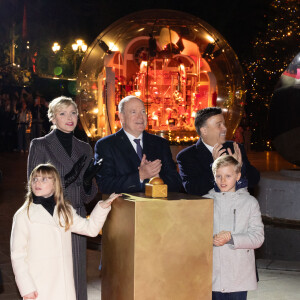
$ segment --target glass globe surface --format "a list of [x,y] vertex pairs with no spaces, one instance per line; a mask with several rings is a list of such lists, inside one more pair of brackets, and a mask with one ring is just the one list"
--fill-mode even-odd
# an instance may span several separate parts
[[273,144],[280,155],[288,161],[293,164],[300,166],[300,120],[299,116],[300,104],[300,51],[294,58],[287,68],[282,74],[275,88],[270,105],[269,118],[269,126]]
[[189,141],[197,140],[197,136],[194,126],[195,113],[200,109],[207,107],[216,106],[222,108],[228,129],[228,138],[231,138],[241,119],[245,95],[244,78],[237,56],[226,40],[211,26],[197,17],[183,12],[168,10],[147,10],[131,14],[116,21],[101,33],[87,50],[79,70],[77,84],[77,100],[82,124],[88,136],[95,140],[115,132],[122,127],[118,117],[118,102],[127,95],[135,95],[144,101],[148,116],[147,131],[164,137],[174,142]]

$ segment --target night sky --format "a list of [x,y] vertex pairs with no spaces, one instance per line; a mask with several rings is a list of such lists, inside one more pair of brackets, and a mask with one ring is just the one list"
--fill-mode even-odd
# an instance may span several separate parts
[[[266,27],[270,0],[254,0],[248,1],[244,0],[204,1],[199,0],[185,1],[172,0],[132,1],[108,0],[104,1],[100,0],[25,0],[27,7],[27,25],[28,39],[32,44],[49,43],[49,48],[56,41],[63,45],[73,41],[77,38],[83,38],[88,45],[109,25],[120,18],[136,11],[156,8],[178,10],[192,14],[207,22],[223,35],[236,52],[239,57],[248,55],[251,48],[250,42],[253,40],[259,31],[264,31]],[[0,28],[3,42],[4,39],[8,39],[9,32],[13,20],[16,20],[15,33],[21,37],[22,31],[23,6],[24,0],[0,0]]]

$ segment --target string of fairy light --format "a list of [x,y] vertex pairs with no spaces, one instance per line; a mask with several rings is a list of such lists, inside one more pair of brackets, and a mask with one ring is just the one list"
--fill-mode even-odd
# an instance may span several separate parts
[[[248,104],[252,104],[251,108],[262,106],[268,108],[273,94],[274,88],[278,81],[281,75],[287,68],[297,53],[300,52],[300,25],[299,0],[273,0],[270,5],[270,13],[264,17],[269,18],[265,33],[259,33],[252,45],[253,49],[251,58],[243,62],[245,72],[245,76],[247,84],[247,100]],[[266,116],[259,115],[258,111],[253,110],[249,116],[253,124],[258,124],[261,122],[266,122]],[[270,142],[268,138],[259,137],[270,149]],[[264,116],[264,120],[260,119]]]
[[[253,54],[252,59],[242,63],[245,67],[246,72],[245,76],[248,82],[248,99],[253,103],[260,102],[260,104],[268,108],[276,84],[280,76],[286,69],[294,57],[300,50],[300,18],[298,0],[274,0],[270,5],[270,13],[268,16],[268,23],[265,33],[259,33],[252,45],[253,49]],[[169,142],[172,144],[190,144],[192,139],[186,137],[182,138],[169,136]],[[260,136],[260,142],[263,143],[265,148],[271,149],[271,142],[265,135],[262,139]],[[266,122],[266,116],[263,115],[264,120],[255,120],[259,125],[261,121]],[[253,111],[249,117],[256,118],[256,111]],[[258,118],[262,118],[261,114]]]
[[249,76],[251,80],[251,88],[249,92],[252,96],[252,102],[257,97],[264,101],[267,106],[275,86],[270,86],[270,80],[272,81],[277,80],[287,67],[293,58],[290,50],[299,44],[300,32],[300,17],[298,4],[298,0],[286,0],[284,1],[276,0],[270,3],[276,18],[269,20],[265,34],[260,34],[256,39],[253,45],[254,60],[249,62],[245,63],[247,71],[246,76]]

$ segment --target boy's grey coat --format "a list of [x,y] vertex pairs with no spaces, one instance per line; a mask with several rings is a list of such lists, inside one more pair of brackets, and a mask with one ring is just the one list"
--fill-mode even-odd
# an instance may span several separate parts
[[214,235],[222,231],[230,231],[235,245],[226,244],[220,247],[213,247],[213,277],[212,290],[226,293],[233,292],[253,290],[257,288],[257,282],[255,266],[255,260],[254,249],[258,248],[263,244],[264,238],[264,226],[262,222],[260,208],[257,200],[249,194],[246,187],[235,192],[228,192],[224,193],[211,190],[205,197],[214,199]]

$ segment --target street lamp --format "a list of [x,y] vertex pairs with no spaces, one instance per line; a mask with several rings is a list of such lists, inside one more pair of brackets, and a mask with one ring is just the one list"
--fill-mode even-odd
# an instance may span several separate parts
[[57,56],[56,55],[61,48],[61,46],[57,43],[59,42],[54,42],[52,47],[51,47],[54,54],[51,57],[50,69],[52,76],[53,74],[56,75],[60,75],[62,71],[58,72],[57,69],[57,67],[55,67],[57,59]]
[[79,53],[81,52],[85,52],[87,50],[87,46],[84,42],[83,40],[79,39],[77,40],[76,40],[76,44],[74,43],[73,45],[72,43],[72,48],[74,52],[79,51]]
[[56,54],[60,49],[60,45],[56,42],[55,41],[52,47],[53,52]]
[[76,74],[77,66],[77,54],[80,57],[87,49],[87,45],[85,44],[83,40],[79,39],[75,41],[77,42],[73,44],[72,43],[72,48],[75,54],[74,57],[74,75]]

